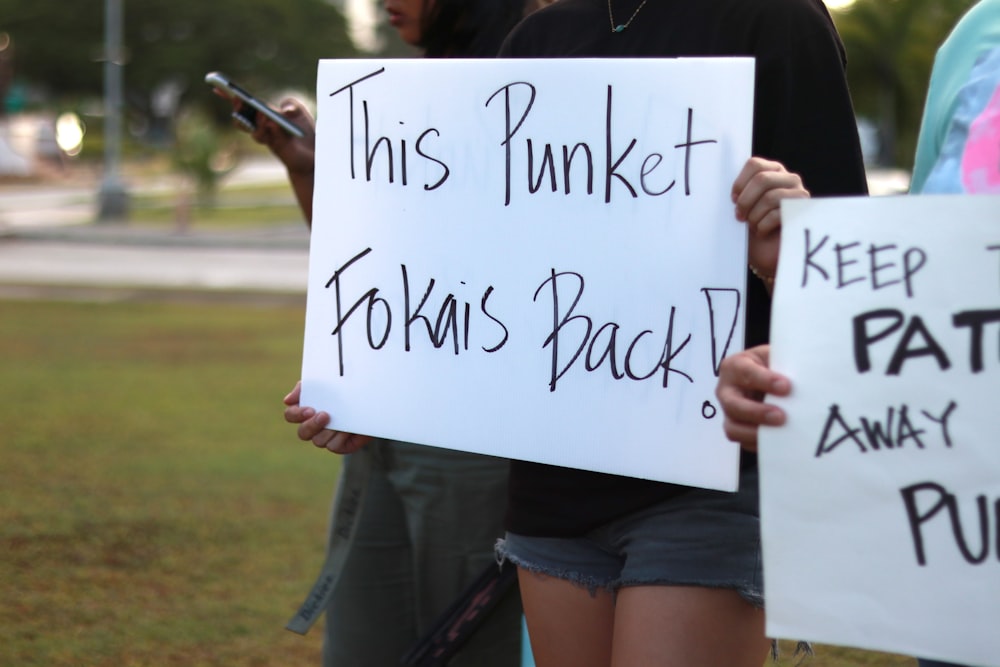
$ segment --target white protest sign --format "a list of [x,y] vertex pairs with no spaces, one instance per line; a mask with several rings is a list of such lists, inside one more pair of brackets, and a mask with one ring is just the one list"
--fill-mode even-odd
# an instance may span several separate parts
[[771,365],[792,380],[792,396],[773,400],[789,413],[785,427],[762,429],[759,453],[768,634],[985,665],[1000,665],[1000,292],[1000,197],[906,196],[789,201],[783,204],[783,240],[772,314]]
[[317,156],[301,403],[331,412],[335,429],[480,453],[728,490],[736,485],[738,451],[722,437],[721,416],[713,402],[718,362],[742,345],[747,231],[734,218],[729,188],[750,152],[754,63],[748,59],[637,60],[423,60],[323,60],[319,66]]

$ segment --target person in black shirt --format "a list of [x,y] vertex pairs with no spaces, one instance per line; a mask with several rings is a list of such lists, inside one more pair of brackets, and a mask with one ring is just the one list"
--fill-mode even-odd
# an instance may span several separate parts
[[[743,453],[739,493],[731,494],[521,461],[512,462],[505,538],[497,544],[498,556],[516,563],[533,651],[539,667],[629,665],[760,665],[771,643],[764,637],[760,565],[756,462],[753,452]],[[828,12],[821,0],[561,0],[527,18],[510,34],[501,50],[501,57],[622,57],[753,56],[756,60],[753,155],[734,187],[737,216],[751,224],[751,272],[748,272],[746,346],[766,342],[770,308],[769,281],[773,279],[780,222],[776,201],[784,196],[862,195],[867,189],[852,105],[845,80],[846,55]]]

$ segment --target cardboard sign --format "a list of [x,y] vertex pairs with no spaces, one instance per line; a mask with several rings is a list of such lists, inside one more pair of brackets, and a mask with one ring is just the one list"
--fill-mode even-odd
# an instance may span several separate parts
[[617,60],[350,60],[319,63],[317,162],[301,403],[331,412],[332,428],[436,446],[714,488],[732,489],[737,479],[737,450],[724,440],[714,397],[717,367],[724,355],[742,346],[746,254],[745,226],[735,221],[729,190],[750,151],[754,64],[749,59]]
[[772,399],[789,414],[787,426],[762,430],[760,448],[765,593],[769,636],[805,639],[981,665],[1000,665],[1000,365],[1000,197],[906,196],[902,197],[788,201],[783,206],[783,237],[772,319],[772,367],[790,378],[794,392],[785,400]]

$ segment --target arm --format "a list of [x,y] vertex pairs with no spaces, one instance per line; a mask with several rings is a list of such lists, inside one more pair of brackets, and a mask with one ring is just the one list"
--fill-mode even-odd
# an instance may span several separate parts
[[284,413],[285,420],[290,423],[298,424],[297,435],[302,441],[310,441],[318,448],[324,448],[334,453],[343,454],[350,454],[360,449],[370,441],[372,437],[338,431],[327,428],[331,417],[325,412],[318,412],[310,407],[304,407],[300,405],[301,382],[298,382],[293,389],[284,399],[285,408]]
[[756,451],[759,427],[763,425],[779,426],[785,423],[786,415],[780,408],[763,402],[765,395],[788,396],[792,388],[788,379],[769,369],[769,345],[761,345],[725,358],[721,364],[716,393],[725,415],[724,428],[727,437],[749,451]]
[[[748,160],[734,182],[731,193],[737,220],[747,223],[749,236],[749,263],[752,271],[764,280],[768,290],[772,289],[777,268],[781,228],[781,201],[786,198],[807,198],[809,194],[798,175],[787,171],[781,163],[754,157]],[[769,370],[769,345],[761,345],[725,358],[721,364],[716,392],[725,416],[724,429],[728,438],[739,443],[749,451],[756,451],[759,426],[763,424],[775,426],[785,423],[785,415],[779,408],[763,403],[765,394],[784,396],[790,392],[789,380]]]

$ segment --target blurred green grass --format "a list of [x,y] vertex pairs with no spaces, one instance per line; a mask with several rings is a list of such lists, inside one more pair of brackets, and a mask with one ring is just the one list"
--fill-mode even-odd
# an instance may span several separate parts
[[[90,303],[0,301],[0,428],[0,597],[0,667],[124,667],[317,665],[319,660],[319,629],[302,638],[283,629],[321,565],[327,515],[339,459],[300,443],[281,417],[281,398],[299,375],[303,312],[301,306],[167,301]],[[829,646],[816,646],[816,656],[803,662],[794,656],[794,643],[783,641],[777,667],[912,667],[912,658]]]
[[318,664],[319,631],[302,638],[283,629],[322,563],[326,517],[339,461],[300,442],[281,417],[281,398],[299,376],[302,307],[159,303],[53,303],[0,301],[2,463],[0,476],[0,664],[14,666],[265,665]]

